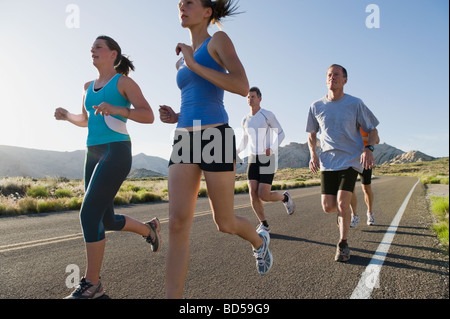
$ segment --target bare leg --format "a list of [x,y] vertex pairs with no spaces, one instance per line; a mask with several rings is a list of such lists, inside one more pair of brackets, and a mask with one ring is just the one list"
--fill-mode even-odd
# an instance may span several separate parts
[[176,164],[169,167],[169,219],[169,245],[166,263],[166,298],[171,299],[178,299],[182,298],[183,291],[189,265],[190,247],[189,242],[190,238],[190,234],[201,177],[201,171],[198,165],[186,164]]
[[255,180],[249,180],[248,183],[251,202],[252,208],[260,222],[261,222],[267,219],[265,219],[264,209],[264,205],[258,194],[259,182]]
[[86,266],[85,278],[90,281],[93,285],[97,285],[99,282],[101,268],[105,249],[105,245],[106,239],[100,240],[102,241],[91,243],[85,243],[86,248],[87,268]]
[[256,231],[252,224],[247,219],[234,215],[234,195],[235,173],[234,171],[232,172],[204,172],[205,177],[207,184],[210,201],[214,216],[214,220],[219,230],[222,232],[239,236],[244,239],[250,242],[252,246],[255,250],[263,245],[263,241]]

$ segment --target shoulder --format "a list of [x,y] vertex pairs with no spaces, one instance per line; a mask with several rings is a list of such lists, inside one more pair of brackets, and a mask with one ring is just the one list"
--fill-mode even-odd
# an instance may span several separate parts
[[137,83],[131,78],[127,76],[123,75],[121,75],[118,80],[117,84],[119,89],[123,89],[124,90],[138,87]]
[[269,119],[271,119],[276,118],[273,112],[270,111],[266,109],[261,108],[260,113],[260,114]]
[[360,98],[347,94],[345,94],[345,96],[347,100],[347,102],[351,102],[353,104],[364,105],[364,102]]
[[230,37],[223,31],[218,31],[213,34],[211,41],[218,42],[227,41],[231,41]]
[[315,108],[323,105],[326,104],[327,100],[326,97],[323,97],[315,101],[311,104],[311,108]]
[[228,48],[233,45],[232,41],[228,35],[224,32],[223,31],[219,31],[215,33],[214,33],[210,41],[209,46],[210,47],[215,49]]
[[88,81],[90,82],[86,82],[84,85],[84,91],[87,91],[88,89],[94,81]]

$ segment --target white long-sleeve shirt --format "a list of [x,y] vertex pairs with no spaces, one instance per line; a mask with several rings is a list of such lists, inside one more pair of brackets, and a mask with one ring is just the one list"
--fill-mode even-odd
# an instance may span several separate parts
[[246,148],[248,143],[250,146],[250,153],[253,155],[266,155],[266,149],[271,149],[275,154],[286,136],[279,122],[273,113],[262,108],[254,115],[249,114],[242,119],[243,138],[237,151],[238,155]]

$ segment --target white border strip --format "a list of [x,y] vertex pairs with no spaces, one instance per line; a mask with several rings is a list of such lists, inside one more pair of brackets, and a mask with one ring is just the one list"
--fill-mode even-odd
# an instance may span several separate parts
[[357,286],[349,299],[369,299],[374,288],[379,288],[379,275],[383,264],[395,235],[401,219],[405,211],[413,192],[420,181],[420,178],[410,191],[402,205],[399,209],[376,251],[369,264],[363,274]]

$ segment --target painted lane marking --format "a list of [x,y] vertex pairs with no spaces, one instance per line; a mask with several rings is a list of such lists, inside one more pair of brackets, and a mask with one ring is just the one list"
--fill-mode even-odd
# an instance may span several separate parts
[[413,187],[405,199],[391,223],[365,271],[364,271],[358,284],[351,296],[350,299],[369,299],[372,293],[373,289],[379,287],[379,276],[381,269],[392,243],[402,217],[405,211],[413,192],[420,181],[420,178]]

